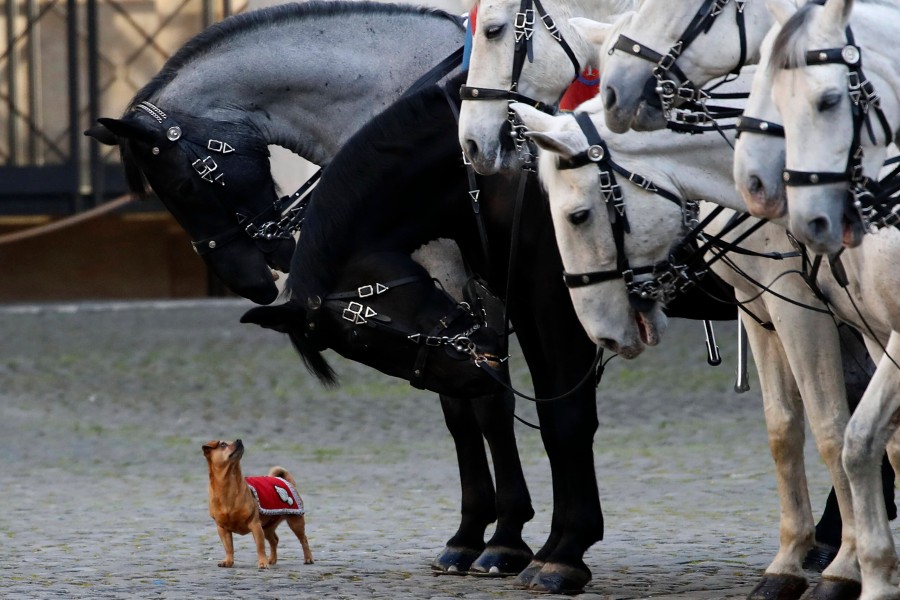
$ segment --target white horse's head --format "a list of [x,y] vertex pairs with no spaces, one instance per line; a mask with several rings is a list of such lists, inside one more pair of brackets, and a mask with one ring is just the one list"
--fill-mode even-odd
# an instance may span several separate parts
[[[733,174],[736,187],[751,215],[772,220],[784,217],[787,213],[787,207],[783,177],[785,146],[781,117],[776,108],[771,95],[772,73],[768,68],[756,68],[750,95],[746,102],[739,128],[740,132],[736,141]],[[775,37],[781,27],[775,24],[760,49],[762,64],[766,64]]]
[[[791,232],[815,252],[832,254],[843,246],[854,247],[862,241],[863,227],[850,199],[849,188],[853,171],[860,168],[863,174],[876,178],[893,133],[883,131],[879,111],[883,111],[890,128],[896,125],[899,109],[896,93],[892,90],[899,82],[890,80],[892,59],[883,58],[877,48],[886,54],[894,42],[900,19],[898,7],[885,4],[859,4],[855,10],[853,0],[827,0],[824,6],[809,4],[798,10],[787,0],[769,0],[768,5],[782,25],[768,61],[768,68],[772,70],[772,96],[784,122],[786,143],[785,175]],[[849,75],[859,63],[865,66],[864,74],[872,84],[874,91],[882,93],[880,107],[866,101],[865,94],[858,103],[852,99],[848,89]],[[856,47],[849,41],[846,32],[852,14]],[[864,156],[854,160],[864,146]]]
[[[577,314],[589,337],[595,342],[628,358],[637,357],[647,345],[656,345],[665,331],[667,321],[659,302],[636,297],[630,293],[619,271],[625,257],[632,269],[658,264],[667,259],[671,248],[682,232],[682,216],[679,208],[638,186],[623,182],[622,189],[630,231],[624,235],[624,258],[617,249],[609,209],[600,192],[600,170],[594,161],[574,167],[589,149],[588,140],[572,114],[549,116],[522,104],[513,104],[514,108],[530,130],[529,134],[540,147],[539,174],[548,194],[556,238],[568,279],[603,273],[594,284],[584,285],[570,283],[570,294]],[[590,118],[610,149],[625,140],[610,133],[604,126],[602,112],[594,112]],[[640,156],[642,141],[633,141],[628,157],[614,153],[612,159],[628,168]],[[639,167],[642,175],[668,183],[666,176],[646,162]],[[603,111],[597,100],[581,105],[587,111]],[[651,275],[636,275],[635,280],[647,279]]]
[[[740,7],[736,1],[727,1],[721,12],[712,17],[711,12],[722,3],[711,0],[642,0],[636,13],[623,23],[610,48],[610,55],[604,57],[601,91],[606,111],[607,124],[612,131],[621,132],[631,129],[652,130],[665,128],[667,120],[660,93],[661,83],[654,74],[655,69],[662,80],[674,82],[675,86],[691,82],[698,88],[718,77],[728,74],[743,64],[756,62],[758,47],[773,21],[761,2],[748,2]],[[667,70],[659,71],[656,65],[671,52],[672,57]],[[739,25],[743,21],[743,45]]]
[[463,89],[459,136],[461,146],[476,170],[483,174],[493,174],[505,169],[518,168],[520,159],[511,138],[509,99],[554,106],[568,87],[584,69],[591,66],[596,71],[596,47],[576,34],[568,20],[572,15],[602,18],[610,16],[622,0],[543,0],[540,4],[545,12],[541,13],[537,6],[528,2],[526,13],[519,13],[523,0],[480,0],[477,4],[477,20],[474,28],[467,83]]

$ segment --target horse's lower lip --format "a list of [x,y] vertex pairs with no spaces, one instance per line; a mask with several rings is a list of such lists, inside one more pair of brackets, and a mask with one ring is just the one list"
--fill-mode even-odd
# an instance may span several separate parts
[[641,341],[648,346],[656,346],[659,342],[659,336],[656,329],[643,313],[637,312],[635,314],[635,320],[638,328]]
[[861,223],[850,222],[845,218],[843,222],[842,243],[844,247],[853,248],[861,244],[864,233]]
[[280,276],[279,272],[273,269],[272,271],[271,269],[271,273],[273,281],[278,281],[280,278]]

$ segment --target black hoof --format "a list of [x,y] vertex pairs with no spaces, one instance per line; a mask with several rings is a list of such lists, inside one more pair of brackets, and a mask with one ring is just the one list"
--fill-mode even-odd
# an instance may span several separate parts
[[802,595],[808,586],[806,579],[800,576],[788,575],[775,575],[765,574],[760,582],[751,592],[748,596],[748,600],[798,600]]
[[856,600],[861,595],[861,583],[857,581],[839,578],[823,577],[818,584],[803,596],[803,600]]
[[803,568],[810,571],[821,573],[833,560],[838,552],[839,548],[829,545],[816,542],[812,549],[810,549],[803,561]]
[[555,563],[547,563],[532,580],[528,587],[530,591],[555,594],[578,594],[583,592],[585,586],[591,579],[590,571],[583,569]]
[[531,560],[527,566],[518,574],[513,582],[513,587],[523,589],[528,588],[534,578],[541,570],[545,563],[540,560]]
[[530,564],[534,554],[526,546],[523,550],[499,546],[488,546],[471,566],[469,572],[472,576],[505,577],[517,575]]
[[443,574],[454,575],[467,575],[472,564],[479,556],[480,552],[476,550],[467,548],[451,547],[448,546],[435,558],[431,565],[432,571],[437,575]]

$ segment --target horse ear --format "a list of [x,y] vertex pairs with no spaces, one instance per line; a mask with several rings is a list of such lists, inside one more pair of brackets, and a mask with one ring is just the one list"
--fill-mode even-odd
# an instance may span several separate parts
[[849,20],[852,10],[854,4],[853,0],[829,0],[825,3],[823,15],[824,22],[833,27],[841,30],[845,28]]
[[[565,158],[569,158],[578,153],[579,149],[577,145],[579,141],[576,137],[568,132],[560,132],[546,133],[529,131],[526,136],[535,142],[539,148],[559,155]],[[584,144],[584,137],[579,135],[581,146],[582,148]]]
[[264,306],[251,309],[241,317],[240,322],[256,324],[264,328],[271,329],[283,333],[290,333],[303,328],[306,321],[306,311],[296,303],[289,302],[285,304],[274,306]]
[[91,137],[105,145],[112,146],[117,146],[119,143],[118,137],[102,123],[99,123],[88,129],[82,133],[86,136]]
[[605,44],[614,26],[613,24],[596,21],[587,18],[579,17],[569,18],[569,23],[578,35],[599,48]]
[[130,119],[127,117],[120,119],[102,118],[98,119],[98,123],[114,135],[120,138],[137,139],[152,139],[153,132],[149,129],[139,119]]
[[556,117],[549,115],[526,104],[516,102],[511,104],[511,108],[517,113],[524,123],[528,130],[541,131],[547,131],[555,128],[556,122]]
[[783,26],[798,10],[796,5],[790,0],[766,0],[766,4],[769,11],[775,18],[778,23]]

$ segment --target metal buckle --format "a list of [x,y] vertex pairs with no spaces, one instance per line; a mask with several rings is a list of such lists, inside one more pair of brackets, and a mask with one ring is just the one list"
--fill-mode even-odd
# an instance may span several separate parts
[[558,42],[562,42],[562,37],[555,22],[549,14],[544,14],[541,18],[544,25],[548,31],[554,38]]
[[372,296],[375,294],[374,287],[370,284],[358,287],[357,292],[359,298],[364,298]]
[[657,192],[657,187],[650,180],[637,173],[633,172],[629,174],[628,179],[629,181],[645,190],[652,192]]
[[527,40],[531,39],[533,35],[535,20],[533,9],[527,9],[524,13],[520,12],[516,13],[515,24],[515,39],[518,43],[523,37]]

